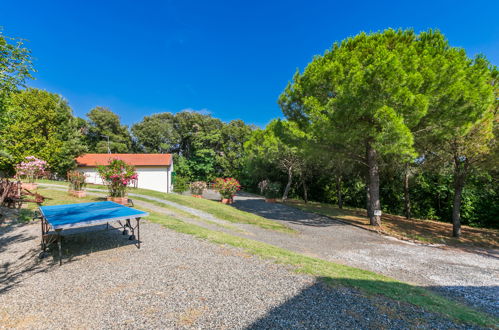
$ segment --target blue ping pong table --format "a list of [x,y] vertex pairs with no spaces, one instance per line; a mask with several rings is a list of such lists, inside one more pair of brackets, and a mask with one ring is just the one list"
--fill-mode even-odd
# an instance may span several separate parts
[[[41,257],[44,256],[48,245],[57,241],[59,256],[59,264],[62,265],[61,238],[61,232],[66,229],[90,226],[104,224],[108,226],[109,222],[118,222],[123,230],[123,235],[127,235],[129,229],[131,233],[128,240],[136,240],[137,247],[140,248],[140,222],[141,217],[148,216],[148,213],[110,201],[105,201],[101,202],[96,202],[72,204],[49,206],[43,206],[39,207],[41,218],[42,242],[42,250]],[[135,226],[132,225],[131,218],[136,220]],[[56,234],[54,239],[54,235],[51,235],[51,231]]]

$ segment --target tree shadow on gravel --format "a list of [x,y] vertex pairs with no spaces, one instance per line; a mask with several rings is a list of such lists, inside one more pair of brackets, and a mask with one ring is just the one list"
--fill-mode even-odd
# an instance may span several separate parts
[[345,226],[345,223],[326,217],[311,213],[305,212],[295,208],[280,204],[274,203],[268,203],[261,199],[237,199],[236,199],[232,206],[242,211],[252,213],[271,220],[283,221],[283,222],[296,224],[305,226],[320,227]]
[[[262,317],[250,325],[247,329],[327,329],[350,328],[398,329],[409,328],[439,328],[470,329],[469,325],[454,322],[445,318],[440,314],[430,312],[430,308],[422,308],[411,304],[393,300],[381,295],[373,295],[368,297],[357,290],[348,287],[338,286],[332,287],[327,285],[320,279],[315,282],[281,304],[273,308]],[[387,285],[376,281],[368,281],[354,280],[363,286],[370,285]],[[402,283],[390,283],[389,286],[397,286],[396,290],[404,290],[410,286]]]
[[[35,232],[33,226],[39,229],[39,221],[37,224],[31,223],[8,225],[0,229],[0,249],[2,254],[0,260],[0,295],[8,291],[28,278],[37,274],[59,267],[57,244],[52,244],[47,248],[48,256],[43,259],[39,259],[41,234],[37,231],[38,235],[32,234]],[[108,231],[104,225],[72,229],[63,231],[62,242],[62,259],[63,265],[70,262],[75,262],[84,256],[97,252],[136,244],[136,240],[129,240],[127,235],[122,235],[122,231],[110,225]],[[30,230],[23,230],[22,226],[31,226]],[[9,258],[8,253],[13,253]]]

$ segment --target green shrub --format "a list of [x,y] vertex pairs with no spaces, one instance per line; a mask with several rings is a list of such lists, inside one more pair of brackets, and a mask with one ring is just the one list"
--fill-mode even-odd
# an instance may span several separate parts
[[177,176],[176,175],[175,180],[173,187],[173,191],[178,193],[182,193],[188,190],[189,190],[189,179],[185,177]]
[[279,198],[281,195],[281,184],[277,182],[269,182],[266,186],[264,192],[265,197],[269,199]]

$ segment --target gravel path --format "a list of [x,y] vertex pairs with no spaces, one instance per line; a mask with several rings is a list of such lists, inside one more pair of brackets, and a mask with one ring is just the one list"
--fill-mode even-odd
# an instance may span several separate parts
[[[256,258],[237,249],[220,246],[169,230],[159,225],[145,221],[141,227],[142,248],[138,249],[117,230],[106,230],[90,233],[88,228],[73,230],[74,235],[64,236],[64,263],[60,267],[53,256],[42,260],[37,259],[39,244],[39,222],[17,223],[7,220],[0,227],[0,328],[28,328],[33,329],[64,328],[202,328],[235,329],[292,328],[433,328],[440,329],[469,327],[453,324],[436,315],[408,305],[394,303],[377,297],[367,298],[351,289],[326,287],[313,277],[293,273],[289,268]],[[104,229],[100,226],[89,229]]]
[[315,214],[306,212],[281,204],[267,203],[261,198],[249,194],[237,197],[234,206],[239,209],[257,214],[280,222],[300,232],[299,237],[289,237],[285,235],[268,231],[259,233],[256,239],[298,252],[372,271],[390,276],[400,280],[428,287],[482,309],[499,317],[499,258],[466,252],[454,249],[446,249],[407,242],[381,235]]
[[[246,224],[237,224],[237,228],[244,231],[232,231],[190,219],[185,220],[210,229],[214,229],[271,244],[303,254],[360,268],[391,276],[399,280],[427,287],[484,310],[493,315],[499,317],[499,258],[452,249],[445,249],[412,243],[373,233],[329,218],[306,212],[281,204],[265,203],[263,199],[255,195],[246,194],[236,197],[234,207],[280,222],[298,231],[300,235],[292,235],[273,231]],[[216,218],[203,212],[154,197],[130,194],[169,204],[170,205],[209,219]],[[218,223],[228,223],[218,219]],[[166,211],[158,209],[158,213]]]

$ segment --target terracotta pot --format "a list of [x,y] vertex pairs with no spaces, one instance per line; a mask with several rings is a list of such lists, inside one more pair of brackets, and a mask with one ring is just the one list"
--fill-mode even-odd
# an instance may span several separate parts
[[70,196],[71,195],[75,197],[80,198],[86,197],[86,191],[79,191],[71,190],[70,192]]
[[128,197],[112,197],[108,196],[107,199],[108,201],[112,201],[118,203],[118,204],[127,205],[128,203]]
[[274,198],[267,198],[266,197],[265,202],[270,203],[275,203],[276,201],[276,199]]
[[38,186],[38,184],[36,183],[24,183],[23,181],[22,186],[22,188],[25,189],[32,191],[30,190],[36,190]]
[[230,199],[224,198],[222,198],[221,202],[224,204],[230,204]]
[[192,197],[199,198],[203,198],[202,195],[194,195],[193,193]]

